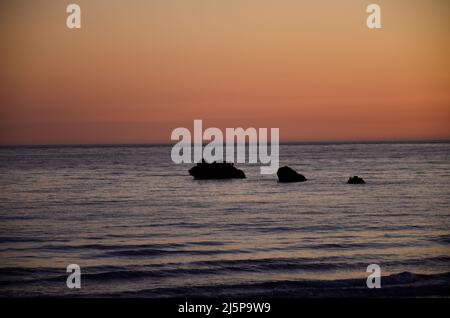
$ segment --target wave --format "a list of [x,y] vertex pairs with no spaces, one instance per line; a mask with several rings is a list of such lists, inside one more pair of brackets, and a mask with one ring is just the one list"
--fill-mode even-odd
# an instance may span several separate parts
[[450,235],[443,235],[436,237],[430,240],[438,243],[439,243],[443,245],[449,245],[450,243]]
[[171,297],[204,298],[225,297],[229,298],[250,297],[266,297],[275,298],[279,297],[296,298],[324,298],[328,297],[337,298],[350,297],[354,298],[361,297],[415,297],[450,296],[450,272],[426,275],[407,272],[403,272],[382,277],[382,285],[380,289],[368,289],[365,283],[365,279],[317,280],[277,281],[228,285],[198,286],[175,288],[163,288],[103,294],[106,297],[142,297],[165,298]]
[[[98,285],[93,289],[83,289],[75,296],[80,297],[139,297],[162,298],[178,297],[189,298],[213,298],[218,297],[237,298],[241,297],[300,298],[323,298],[330,297],[335,298],[350,297],[354,298],[361,297],[415,297],[450,296],[450,272],[430,274],[418,274],[410,272],[402,272],[381,277],[381,289],[367,289],[365,277],[354,279],[322,280],[287,280],[256,282],[249,282],[234,284],[216,284],[153,288],[149,289],[129,288],[134,285],[124,284],[125,288],[108,293],[108,287],[102,292],[102,285]],[[87,274],[83,277],[96,280],[108,280],[119,275],[128,280],[141,278],[147,274],[142,272],[118,271],[114,274],[110,272],[98,273],[91,275]],[[0,296],[30,297],[38,295],[42,296],[42,292],[37,289],[34,293],[30,288],[21,293],[16,290],[1,288]],[[67,293],[67,288],[58,292],[54,290],[44,295],[55,297],[60,297]],[[66,277],[62,276],[54,279],[65,281]],[[41,281],[38,286],[43,286]]]
[[127,249],[114,251],[110,251],[103,254],[105,256],[133,257],[144,257],[142,256],[151,257],[159,256],[180,255],[190,255],[194,256],[205,255],[231,254],[250,253],[250,251],[240,250],[202,250],[188,249],[176,250],[162,249],[146,248],[144,249]]
[[[299,271],[304,276],[309,274],[315,278],[317,273],[342,272],[364,272],[368,263],[351,258],[343,259],[339,257],[327,257],[316,259],[301,258],[259,259],[240,259],[196,261],[184,263],[176,263],[133,266],[95,266],[82,268],[83,281],[98,283],[103,282],[125,282],[138,279],[176,278],[180,281],[197,276],[214,276],[219,279],[226,276],[251,273],[264,275],[269,274],[273,277],[278,274],[287,273],[294,274]],[[63,282],[68,278],[64,268],[33,268],[5,267],[0,269],[0,285],[51,283],[56,281]],[[428,264],[445,270],[450,262],[450,256],[437,256],[423,259],[392,260],[383,262],[383,267],[393,269]]]

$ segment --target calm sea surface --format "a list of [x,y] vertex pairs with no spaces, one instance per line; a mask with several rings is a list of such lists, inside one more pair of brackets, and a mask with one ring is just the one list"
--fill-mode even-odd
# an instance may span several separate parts
[[[375,263],[381,266],[383,276],[402,277],[417,274],[431,275],[450,272],[450,143],[400,144],[324,144],[282,145],[280,151],[280,165],[288,165],[309,178],[305,183],[281,184],[276,181],[276,175],[261,175],[258,165],[239,164],[248,177],[243,180],[195,181],[188,174],[189,164],[176,165],[171,162],[169,146],[0,147],[0,295],[7,296],[138,296],[159,297],[193,295],[215,296],[231,285],[238,294],[257,286],[282,282],[316,282],[325,285],[334,281],[350,281],[365,286],[367,264]],[[82,288],[74,291],[66,287],[66,267],[69,263],[81,266]],[[354,175],[362,176],[366,181],[366,185],[346,185],[347,178]]]

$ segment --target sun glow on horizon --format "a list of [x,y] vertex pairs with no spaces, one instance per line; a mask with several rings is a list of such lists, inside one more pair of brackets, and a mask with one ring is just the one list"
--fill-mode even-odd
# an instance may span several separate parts
[[243,0],[239,1],[163,0],[127,2],[122,0],[76,1],[82,9],[82,28],[74,31],[66,28],[66,4],[59,1],[6,1],[0,4],[0,36],[2,40],[0,63],[0,144],[43,144],[170,143],[170,132],[177,127],[189,127],[195,119],[202,119],[208,127],[279,127],[281,142],[304,141],[403,140],[450,139],[449,43],[450,3],[443,0],[377,1],[382,11],[382,29],[371,30],[366,27],[366,8],[370,1],[354,0],[339,1]]

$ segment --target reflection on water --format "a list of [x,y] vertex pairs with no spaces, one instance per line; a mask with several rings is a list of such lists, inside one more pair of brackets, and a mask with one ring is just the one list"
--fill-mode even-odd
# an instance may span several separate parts
[[[160,146],[0,148],[0,294],[36,295],[58,295],[74,293],[65,286],[65,267],[72,262],[82,267],[83,288],[77,293],[88,295],[121,295],[125,292],[135,292],[191,286],[208,286],[292,280],[328,280],[357,278],[366,279],[366,266],[371,263],[381,264],[383,275],[407,272],[427,274],[449,272],[450,256],[449,204],[450,196],[450,143],[431,144],[378,144],[282,145],[280,151],[280,164],[290,166],[307,177],[308,182],[295,184],[278,184],[275,176],[261,175],[257,165],[237,165],[248,175],[245,180],[194,181],[187,173],[188,165],[174,165],[170,159],[170,147]],[[366,181],[367,185],[346,185],[347,177],[360,174]]]

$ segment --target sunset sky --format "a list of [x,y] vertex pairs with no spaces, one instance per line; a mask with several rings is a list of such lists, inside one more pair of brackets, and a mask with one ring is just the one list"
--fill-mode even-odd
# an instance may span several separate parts
[[[194,119],[202,119],[204,127],[279,127],[281,141],[387,140],[450,139],[450,36],[450,0],[345,1],[305,0],[105,0],[43,1],[1,0],[0,8],[0,144],[147,143],[169,143],[172,129],[181,126],[192,129]],[[73,2],[79,4],[82,11],[82,29],[72,31],[66,27],[66,6]],[[371,30],[366,27],[366,6],[378,2],[382,11],[382,30]]]

